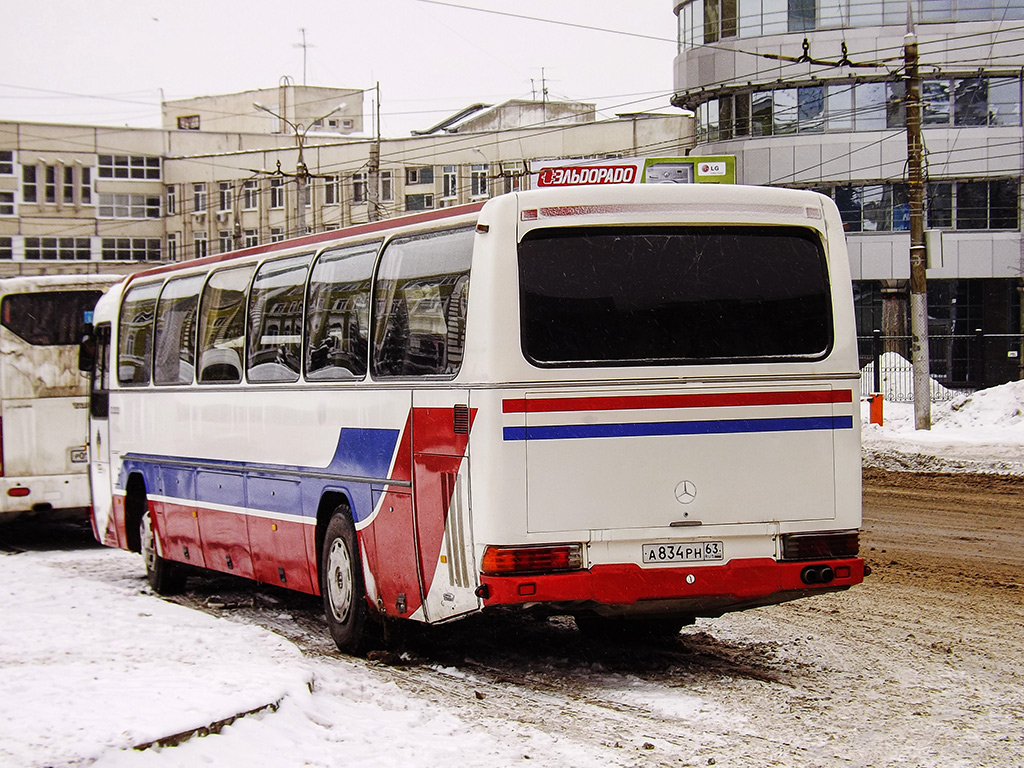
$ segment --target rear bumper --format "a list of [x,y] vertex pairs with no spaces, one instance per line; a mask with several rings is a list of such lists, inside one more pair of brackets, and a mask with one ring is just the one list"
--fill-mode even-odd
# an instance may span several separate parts
[[84,472],[80,474],[0,478],[0,516],[8,514],[16,515],[25,512],[48,512],[52,510],[72,511],[76,513],[87,511],[91,502],[88,476]]
[[[854,558],[807,562],[778,562],[769,558],[735,560],[716,566],[657,568],[643,568],[636,564],[598,565],[588,570],[567,573],[517,576],[481,576],[481,594],[485,606],[525,604],[549,604],[554,608],[605,608],[624,613],[642,612],[645,605],[658,604],[658,611],[703,616],[718,616],[727,611],[778,603],[809,595],[844,589],[862,582],[865,574],[864,559]],[[825,565],[831,566],[835,576],[828,584],[806,584],[800,575],[806,567]]]

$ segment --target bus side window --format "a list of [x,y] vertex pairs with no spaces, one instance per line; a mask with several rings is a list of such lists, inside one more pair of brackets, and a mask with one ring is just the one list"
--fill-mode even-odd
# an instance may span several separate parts
[[200,305],[198,354],[200,383],[239,383],[242,377],[242,357],[244,350],[246,319],[246,294],[254,268],[250,266],[216,271],[212,273],[203,291]]
[[362,378],[366,373],[369,337],[370,305],[370,285],[374,263],[381,244],[377,241],[337,249],[323,253],[311,270],[305,323],[306,345],[305,355],[306,377],[310,380],[336,380]]
[[191,384],[194,378],[195,360],[195,331],[198,300],[203,281],[202,274],[168,280],[158,300],[155,323],[154,360],[153,380],[156,385]]
[[372,367],[374,377],[435,376],[455,377],[461,366],[464,352],[466,311],[468,299],[469,275],[474,235],[472,229],[458,229],[399,239],[390,243],[385,250],[379,266],[374,298],[375,322]]
[[151,283],[134,286],[128,290],[122,304],[118,337],[118,365],[117,370],[118,382],[124,386],[139,386],[148,384],[151,377],[150,367],[151,363],[153,331],[153,320],[157,296],[160,289],[160,283]]
[[108,322],[97,326],[92,335],[95,345],[95,350],[91,375],[89,404],[92,417],[100,419],[108,418],[109,404],[109,375],[110,353],[110,339],[111,327]]
[[310,254],[299,257],[263,263],[255,277],[250,295],[247,368],[247,377],[250,382],[293,382],[299,380],[302,312],[305,285]]

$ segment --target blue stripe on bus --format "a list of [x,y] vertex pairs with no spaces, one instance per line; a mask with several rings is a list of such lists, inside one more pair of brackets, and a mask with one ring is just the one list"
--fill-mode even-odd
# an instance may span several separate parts
[[324,490],[343,488],[348,491],[357,523],[373,511],[372,486],[383,487],[400,437],[400,430],[343,428],[334,455],[326,467],[316,467],[154,455],[125,454],[117,487],[124,491],[129,474],[140,473],[145,480],[147,493],[202,507],[209,504],[281,514],[315,516]]
[[853,429],[853,416],[807,417],[758,419],[607,424],[591,424],[515,427],[505,427],[503,433],[504,441],[589,439],[596,438],[634,437],[777,432]]

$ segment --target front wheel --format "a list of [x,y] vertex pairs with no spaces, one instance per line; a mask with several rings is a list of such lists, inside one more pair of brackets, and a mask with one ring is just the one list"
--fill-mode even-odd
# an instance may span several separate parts
[[165,559],[160,556],[156,533],[152,525],[151,516],[148,510],[142,516],[139,529],[140,535],[140,549],[143,556],[147,581],[157,594],[166,595],[176,594],[184,589],[186,578],[186,574],[181,566]]
[[358,541],[348,508],[342,505],[336,510],[326,528],[321,553],[321,589],[328,628],[339,650],[344,653],[357,654],[365,650],[369,637],[370,612],[368,606],[359,554]]

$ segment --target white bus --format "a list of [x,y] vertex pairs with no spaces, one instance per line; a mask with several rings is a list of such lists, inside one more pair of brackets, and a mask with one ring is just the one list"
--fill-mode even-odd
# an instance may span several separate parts
[[88,379],[78,371],[77,358],[86,312],[91,312],[101,293],[122,277],[68,275],[0,278],[0,520],[8,520],[27,512],[49,512],[56,510],[85,514],[90,504],[87,464],[87,411]]
[[541,190],[503,195],[480,205],[440,210],[139,272],[97,305],[91,443],[94,522],[102,543],[142,552],[155,591],[179,590],[191,569],[221,571],[322,596],[331,634],[342,651],[359,651],[386,616],[435,623],[501,605],[572,614],[582,629],[676,632],[693,619],[849,587],[863,581],[865,563],[857,555],[861,514],[858,373],[851,286],[842,223],[830,199],[808,191],[707,185],[632,185]]

